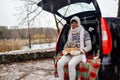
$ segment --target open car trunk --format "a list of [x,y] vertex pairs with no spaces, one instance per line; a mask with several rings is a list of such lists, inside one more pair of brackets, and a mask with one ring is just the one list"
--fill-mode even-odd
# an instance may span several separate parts
[[74,16],[78,16],[80,18],[81,22],[81,23],[84,27],[89,33],[91,37],[92,43],[92,51],[88,52],[91,54],[95,54],[96,55],[99,50],[100,53],[101,46],[101,42],[100,38],[101,40],[100,25],[100,21],[101,15],[100,10],[96,1],[97,0],[43,0],[37,5],[40,6],[41,6],[43,10],[45,10],[54,14],[56,14],[65,20],[66,20],[67,23],[66,24],[63,28],[58,39],[57,45],[56,48],[56,55],[63,50],[63,48],[67,40],[68,34],[70,27],[70,19]]
[[[100,23],[101,17],[101,13],[98,5],[96,1],[97,0],[41,0],[43,1],[39,2],[38,6],[42,7],[43,10],[50,12],[57,15],[63,19],[66,20],[66,23],[63,27],[60,34],[59,35],[58,40],[56,44],[55,62],[55,76],[58,77],[57,74],[57,61],[60,59],[63,48],[68,38],[68,34],[71,26],[70,25],[70,21],[73,16],[78,16],[80,18],[81,22],[81,23],[85,29],[86,30],[89,32],[91,38],[92,44],[92,50],[89,52],[88,53],[89,55],[96,56],[97,54],[101,54],[102,49],[102,45],[101,28],[101,21]],[[84,65],[84,64],[77,66],[77,73],[81,73],[82,68],[84,68],[89,71],[86,71],[82,73],[84,75],[77,74],[78,80],[95,80],[95,79],[97,76],[100,65],[100,61],[99,57],[95,59],[94,60],[92,56],[92,58],[87,60],[90,60]],[[90,77],[91,72],[93,72],[95,76],[94,75],[94,79],[91,75]],[[66,72],[65,76],[67,76],[68,72]],[[81,79],[81,77],[85,77],[85,79]],[[65,67],[66,71],[68,70],[67,67]],[[68,77],[66,77],[65,80],[68,80]],[[88,76],[86,78],[86,74],[87,72]],[[86,64],[87,66],[86,68],[85,66]],[[94,67],[95,65],[96,67],[96,68]]]
[[[42,7],[43,10],[50,12],[54,14],[56,14],[62,18],[64,18],[66,20],[67,19],[72,15],[83,12],[88,12],[89,14],[89,11],[94,11],[97,15],[96,16],[100,18],[101,18],[101,13],[98,5],[96,1],[97,0],[43,0],[39,2],[38,5],[38,6]],[[87,15],[86,16],[87,18]]]

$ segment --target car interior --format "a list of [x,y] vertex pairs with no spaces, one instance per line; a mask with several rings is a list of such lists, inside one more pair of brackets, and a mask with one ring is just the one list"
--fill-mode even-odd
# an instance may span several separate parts
[[[61,52],[62,51],[64,46],[66,42],[68,37],[68,33],[70,28],[70,21],[69,23],[71,17],[72,18],[73,16],[77,16],[80,17],[81,21],[81,23],[85,29],[86,30],[89,32],[91,38],[92,44],[92,50],[88,53],[92,55],[97,55],[99,53],[100,49],[100,44],[101,46],[100,41],[100,36],[101,38],[100,31],[100,23],[96,16],[92,16],[89,14],[88,16],[82,17],[84,16],[80,14],[78,14],[70,16],[67,20],[67,24],[65,24],[61,32],[61,36],[60,34],[58,44],[59,47],[57,51],[59,51],[57,53]],[[89,13],[87,13],[83,15],[85,15]],[[93,13],[92,11],[91,13]]]

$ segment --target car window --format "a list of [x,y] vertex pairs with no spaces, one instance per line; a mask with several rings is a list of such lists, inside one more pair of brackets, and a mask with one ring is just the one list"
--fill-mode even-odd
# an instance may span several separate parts
[[66,17],[71,16],[71,15],[83,12],[88,11],[95,11],[95,7],[94,7],[93,3],[87,4],[89,3],[74,3],[76,4],[71,4],[64,7],[63,7],[56,12],[60,13],[62,16]]

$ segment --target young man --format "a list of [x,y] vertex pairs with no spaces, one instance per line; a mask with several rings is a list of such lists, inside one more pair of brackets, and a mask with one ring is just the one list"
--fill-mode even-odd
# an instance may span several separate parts
[[[79,62],[84,62],[84,63],[86,62],[86,58],[85,53],[90,51],[92,49],[91,40],[89,33],[86,31],[85,30],[81,24],[79,17],[76,16],[72,18],[70,22],[71,22],[71,28],[69,32],[68,39],[64,47],[63,54],[64,54],[60,60],[58,61],[57,66],[58,66],[57,71],[58,69],[58,74],[59,80],[64,80],[64,67],[68,62],[69,75],[69,79],[72,80],[76,80],[76,68],[77,64],[81,63]],[[68,54],[65,50],[65,48],[69,48],[70,44],[70,42],[76,42],[77,46],[79,49],[80,50],[74,50],[70,51],[70,54]]]

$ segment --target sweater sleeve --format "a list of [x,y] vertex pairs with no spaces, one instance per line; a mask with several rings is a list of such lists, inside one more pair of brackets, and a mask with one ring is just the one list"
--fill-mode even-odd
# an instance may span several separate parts
[[71,47],[70,46],[70,41],[67,41],[64,46],[64,49],[67,48]]
[[84,36],[85,43],[85,47],[84,48],[85,52],[88,52],[92,50],[92,47],[91,38],[88,32],[86,30]]
[[91,42],[91,40],[86,40],[88,41],[85,41],[86,46],[84,48],[85,52],[87,52],[91,51],[92,47]]
[[68,43],[67,45],[68,42],[66,42],[64,46],[64,49],[68,47]]

